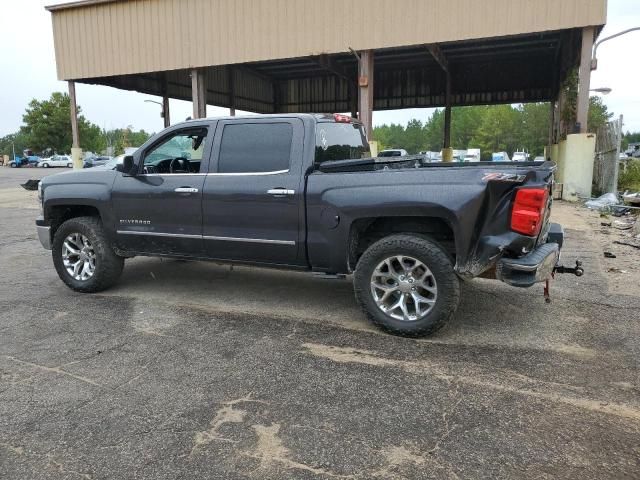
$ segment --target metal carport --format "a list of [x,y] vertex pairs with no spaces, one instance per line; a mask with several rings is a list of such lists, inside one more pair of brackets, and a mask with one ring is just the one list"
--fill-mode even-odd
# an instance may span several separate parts
[[68,80],[73,94],[73,82],[103,85],[163,96],[168,120],[168,97],[194,101],[194,117],[203,117],[207,104],[262,113],[293,112],[350,112],[361,119],[371,132],[373,110],[445,106],[447,114],[443,148],[449,149],[450,113],[451,106],[552,101],[552,143],[559,139],[560,122],[557,103],[561,103],[560,86],[572,68],[580,67],[580,83],[575,126],[564,126],[569,131],[586,132],[591,47],[606,19],[606,0],[350,0],[84,0],[46,7],[52,15],[58,78]]

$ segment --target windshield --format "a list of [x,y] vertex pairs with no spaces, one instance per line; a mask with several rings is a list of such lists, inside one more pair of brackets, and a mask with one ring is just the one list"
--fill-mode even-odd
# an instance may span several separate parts
[[370,156],[369,146],[360,124],[347,123],[322,122],[317,124],[316,133],[316,146],[315,161],[316,165],[323,162],[328,161],[355,159],[365,158]]

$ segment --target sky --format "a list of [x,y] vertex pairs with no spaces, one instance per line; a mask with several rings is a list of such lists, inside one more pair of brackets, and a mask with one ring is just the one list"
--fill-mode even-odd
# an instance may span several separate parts
[[[55,91],[67,91],[67,84],[57,80],[50,14],[44,9],[45,5],[65,2],[59,0],[0,0],[0,16],[3,20],[2,35],[0,43],[0,136],[15,132],[22,123],[22,116],[29,101],[34,98],[44,101]],[[636,59],[640,46],[640,30],[604,43],[598,48],[598,70],[592,73],[591,88],[606,87],[613,89],[611,93],[603,97],[604,102],[615,115],[624,115],[624,131],[640,131],[640,63]],[[103,128],[109,129],[130,126],[150,132],[157,132],[163,128],[159,105],[144,103],[145,99],[159,100],[157,97],[100,86],[77,84],[77,99],[87,119]],[[607,25],[601,34],[601,38],[631,27],[640,27],[640,0],[609,0]],[[392,123],[404,124],[415,117],[425,122],[433,109],[406,109],[373,113],[373,124]],[[177,100],[170,100],[171,118],[174,123],[192,115],[191,103]],[[228,109],[208,106],[207,116],[228,115]]]

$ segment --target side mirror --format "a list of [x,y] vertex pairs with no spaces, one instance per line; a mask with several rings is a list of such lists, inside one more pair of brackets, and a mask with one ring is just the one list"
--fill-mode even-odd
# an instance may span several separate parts
[[134,160],[132,155],[128,155],[123,158],[122,164],[118,164],[116,167],[117,170],[127,175],[135,176],[136,172],[134,170]]

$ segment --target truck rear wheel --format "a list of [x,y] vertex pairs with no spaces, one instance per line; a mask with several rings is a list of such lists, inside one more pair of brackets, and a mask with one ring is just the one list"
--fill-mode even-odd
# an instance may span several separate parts
[[72,289],[81,292],[97,292],[108,288],[117,282],[124,265],[124,259],[116,254],[109,245],[100,220],[96,217],[77,217],[65,221],[57,230],[54,236],[52,247],[52,253],[54,265],[61,280]]
[[459,280],[455,273],[450,257],[438,244],[424,237],[407,234],[399,234],[386,237],[371,245],[363,254],[357,264],[354,279],[355,296],[369,319],[377,326],[393,334],[408,336],[423,336],[431,334],[440,329],[454,314],[459,302],[460,292]]

